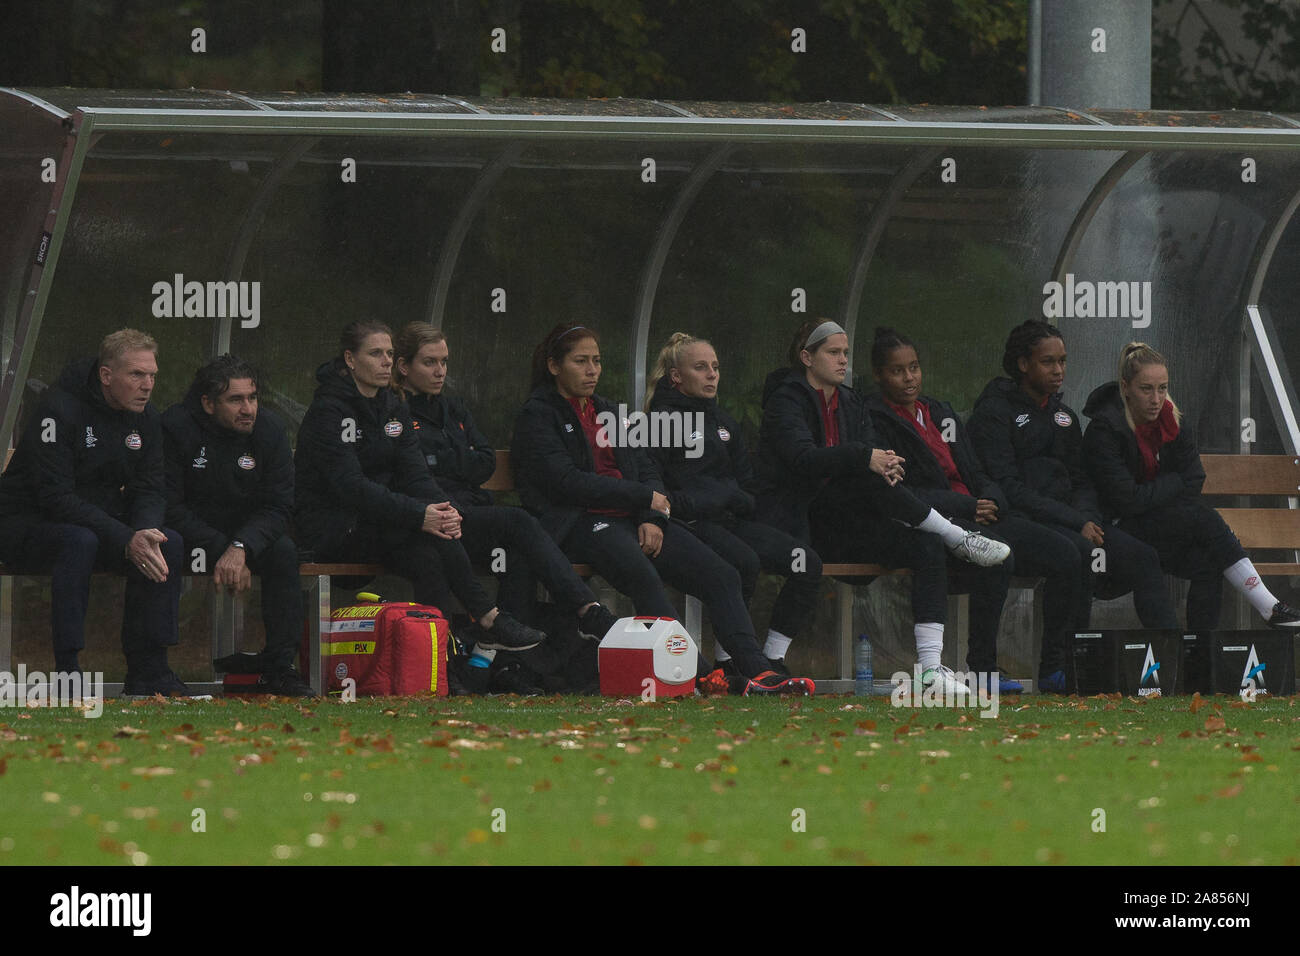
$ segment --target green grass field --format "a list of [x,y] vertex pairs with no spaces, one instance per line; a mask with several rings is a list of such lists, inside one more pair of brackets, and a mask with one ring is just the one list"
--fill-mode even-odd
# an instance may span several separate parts
[[891,708],[888,700],[827,696],[806,700],[693,699],[654,703],[588,698],[395,698],[297,705],[283,701],[109,702],[98,720],[67,710],[8,710],[0,727],[0,785],[6,811],[0,825],[0,863],[109,864],[565,863],[648,864],[815,863],[1196,864],[1300,862],[1300,833],[1294,825],[1300,802],[1300,711],[1294,699],[1173,698],[1005,699],[996,720],[969,711]]

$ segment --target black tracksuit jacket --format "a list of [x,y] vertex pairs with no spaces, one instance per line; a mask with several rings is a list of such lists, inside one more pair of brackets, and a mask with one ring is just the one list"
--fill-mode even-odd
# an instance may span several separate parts
[[164,527],[166,507],[161,416],[151,404],[140,413],[109,408],[98,377],[98,360],[93,358],[70,363],[42,401],[24,433],[0,482],[0,518],[15,518],[86,526],[121,555],[136,530]]
[[300,428],[294,461],[296,492],[295,524],[301,546],[316,551],[331,551],[356,526],[368,523],[417,532],[422,527],[426,505],[450,500],[431,476],[420,450],[407,406],[390,389],[381,389],[375,398],[362,396],[341,360],[335,359],[317,370],[318,387]]
[[1089,520],[1099,524],[1103,520],[1095,488],[1083,465],[1082,430],[1076,413],[1062,402],[1059,394],[1051,396],[1045,406],[1040,407],[1009,378],[996,378],[984,388],[965,427],[989,478],[1005,492],[1010,512],[1043,523],[1061,525],[1078,532]]
[[1123,402],[1117,382],[1110,382],[1096,388],[1089,397],[1084,410],[1091,420],[1084,437],[1084,455],[1089,472],[1097,488],[1102,506],[1107,516],[1122,519],[1142,514],[1186,496],[1199,496],[1206,477],[1191,430],[1182,426],[1177,436],[1160,450],[1157,477],[1147,482],[1143,477],[1143,463],[1136,436],[1126,422]]
[[496,463],[495,451],[486,437],[478,430],[470,413],[463,400],[444,391],[443,395],[433,396],[416,393],[410,396],[407,403],[411,414],[419,445],[427,466],[441,487],[458,507],[491,505],[493,501],[491,493],[479,487],[494,474]]
[[180,533],[188,548],[204,546],[215,561],[235,539],[243,542],[248,557],[257,558],[278,538],[287,532],[294,505],[294,465],[287,433],[271,413],[260,409],[251,434],[245,435],[221,427],[203,409],[199,396],[192,392],[182,401],[163,413],[168,525]]
[[878,440],[862,394],[847,386],[839,385],[837,419],[840,444],[826,448],[820,403],[816,391],[807,382],[803,372],[786,368],[771,372],[765,381],[758,472],[761,484],[759,516],[803,541],[809,540],[809,506],[828,481],[838,478],[869,475],[872,450],[886,447]]
[[895,412],[878,392],[867,395],[867,405],[882,443],[906,459],[904,485],[920,499],[944,516],[974,520],[978,498],[994,500],[1000,512],[1009,508],[1005,493],[985,472],[963,423],[949,404],[923,395],[918,398],[918,403],[923,403],[932,423],[942,431],[950,419],[954,424],[954,440],[948,446],[962,481],[970,491],[970,496],[954,491],[938,460],[912,424]]
[[[652,522],[665,529],[668,521],[662,513],[650,509],[653,491],[667,493],[654,462],[644,449],[616,445],[612,450],[623,479],[596,473],[593,454],[573,406],[549,384],[536,387],[516,418],[510,457],[523,506],[538,518],[543,527],[561,546],[573,526],[590,508],[628,510],[637,523]],[[592,397],[597,413],[618,411],[616,406],[598,395]]]
[[649,450],[657,464],[672,503],[673,515],[682,521],[691,522],[699,519],[720,520],[751,517],[755,510],[756,476],[738,424],[720,408],[716,399],[692,398],[684,395],[663,378],[656,385],[651,406],[651,412],[678,413],[691,416],[688,420],[694,423],[696,414],[703,414],[703,432],[695,441],[702,442],[699,457],[687,457],[688,448],[658,448]]

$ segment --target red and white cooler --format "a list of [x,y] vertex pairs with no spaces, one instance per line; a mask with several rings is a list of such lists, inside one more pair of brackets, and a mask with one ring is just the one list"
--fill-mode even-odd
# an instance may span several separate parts
[[598,664],[601,694],[609,696],[640,696],[649,685],[645,684],[646,679],[653,680],[654,698],[686,696],[694,693],[698,654],[696,644],[684,627],[674,618],[639,616],[619,619],[600,643],[598,651]]

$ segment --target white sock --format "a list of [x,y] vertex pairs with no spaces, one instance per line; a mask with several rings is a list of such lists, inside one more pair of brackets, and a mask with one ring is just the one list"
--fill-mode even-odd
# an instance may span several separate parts
[[784,658],[792,642],[791,638],[773,630],[769,630],[763,650],[764,655],[771,660],[778,660]]
[[1256,611],[1267,619],[1271,614],[1277,600],[1264,584],[1253,564],[1248,558],[1243,558],[1224,571],[1223,575],[1234,588],[1242,594]]
[[945,518],[932,508],[929,513],[923,521],[915,527],[919,530],[939,535],[946,546],[955,546],[963,541],[967,532]]
[[940,623],[914,623],[914,632],[918,661],[923,671],[940,666],[943,641],[944,625]]
[[723,662],[731,659],[731,656],[721,644],[720,642],[715,641],[715,662],[719,664]]

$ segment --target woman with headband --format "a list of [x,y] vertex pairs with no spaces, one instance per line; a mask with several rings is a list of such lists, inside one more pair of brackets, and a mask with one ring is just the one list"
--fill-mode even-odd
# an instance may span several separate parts
[[[673,501],[647,451],[609,434],[597,419],[618,415],[616,407],[595,392],[602,369],[597,333],[583,326],[561,323],[551,330],[533,353],[533,392],[516,419],[511,455],[523,503],[572,560],[590,564],[615,588],[630,597],[638,614],[677,618],[677,613],[664,591],[663,580],[685,592],[698,595],[708,609],[718,641],[732,657],[744,679],[733,688],[746,694],[813,694],[813,681],[776,673],[758,647],[742,595],[739,573],[677,522],[672,522]],[[703,693],[725,693],[731,688],[720,667],[704,675],[698,684]]]
[[377,320],[351,322],[342,332],[340,354],[317,369],[318,388],[300,426],[294,463],[296,492],[295,522],[299,543],[321,562],[352,561],[378,563],[413,582],[415,601],[448,611],[453,593],[478,624],[477,644],[488,649],[522,650],[538,645],[546,635],[524,625],[496,607],[476,579],[461,539],[461,517],[428,472],[406,407],[389,388],[393,358],[390,328]]
[[422,455],[430,471],[462,517],[463,542],[472,559],[487,564],[496,548],[504,548],[506,569],[497,594],[500,605],[522,620],[529,620],[539,579],[560,608],[571,610],[578,618],[579,634],[591,640],[601,640],[616,620],[572,569],[572,565],[532,516],[521,508],[494,506],[491,493],[480,486],[496,471],[496,453],[478,427],[463,399],[446,391],[449,350],[445,335],[429,323],[413,322],[402,328],[395,343],[395,386],[406,400]]
[[[745,604],[752,600],[760,570],[783,575],[787,579],[776,599],[763,651],[775,671],[786,673],[785,655],[803,625],[812,617],[821,582],[822,562],[814,550],[781,530],[755,520],[756,477],[738,424],[718,405],[719,361],[711,343],[680,332],[672,335],[658,357],[648,388],[646,411],[704,425],[692,447],[657,448],[652,451],[675,506],[675,516],[687,524],[692,532],[740,572]],[[717,662],[725,668],[732,664],[720,647]]]
[[789,366],[771,373],[765,383],[760,462],[768,489],[763,510],[786,531],[812,544],[824,560],[877,563],[911,569],[914,632],[923,688],[934,685],[946,695],[964,695],[968,690],[940,660],[947,606],[947,551],[961,560],[986,567],[1002,564],[1011,554],[1006,544],[956,526],[901,485],[906,461],[877,440],[866,405],[859,393],[843,384],[848,368],[849,347],[847,333],[835,322],[815,319],[800,326],[788,352]]
[[1120,356],[1118,380],[1099,386],[1089,397],[1084,410],[1091,420],[1084,437],[1085,457],[1106,512],[1124,530],[1156,548],[1164,571],[1191,581],[1187,602],[1187,628],[1198,631],[1218,629],[1223,579],[1227,580],[1273,628],[1300,628],[1300,613],[1275,598],[1221,516],[1199,497],[1206,478],[1194,440],[1169,392],[1169,374],[1164,356],[1143,342],[1126,344]]

